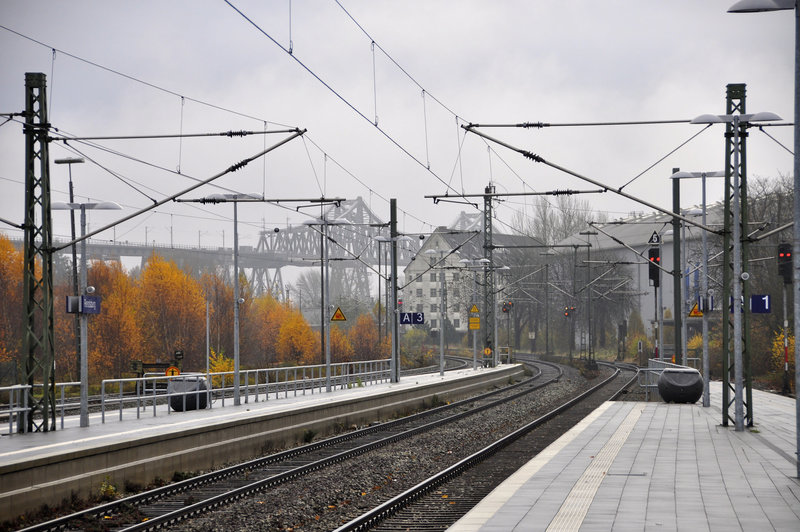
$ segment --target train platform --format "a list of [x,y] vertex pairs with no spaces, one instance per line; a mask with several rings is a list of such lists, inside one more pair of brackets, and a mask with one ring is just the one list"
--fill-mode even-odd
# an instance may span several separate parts
[[305,441],[308,433],[321,438],[343,428],[387,419],[436,400],[454,400],[522,376],[522,368],[517,365],[502,365],[494,368],[448,370],[443,377],[436,373],[401,377],[400,383],[381,382],[365,386],[335,387],[329,392],[289,391],[276,398],[274,392],[268,400],[263,394],[257,402],[253,395],[235,407],[229,397],[224,407],[215,402],[210,409],[171,412],[165,404],[136,411],[129,408],[106,412],[104,424],[99,413],[91,413],[89,427],[80,427],[78,415],[65,418],[64,427],[54,431],[0,437],[0,522],[45,504],[56,504],[73,493],[84,496],[94,493],[105,481],[121,487],[131,483],[144,486],[158,478],[170,478],[174,472],[196,471],[258,456],[265,450],[284,448]]
[[711,383],[711,406],[634,402],[607,402],[516,472],[452,527],[448,532],[571,531],[598,531],[689,530],[800,531],[800,481],[797,477],[795,399],[753,390],[754,427],[737,432],[721,425],[721,382]]

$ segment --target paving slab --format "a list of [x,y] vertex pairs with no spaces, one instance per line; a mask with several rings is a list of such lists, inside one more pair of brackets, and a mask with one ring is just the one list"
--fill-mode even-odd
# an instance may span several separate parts
[[520,469],[454,525],[448,531],[563,531],[686,530],[693,531],[800,531],[800,481],[797,477],[795,399],[753,390],[754,426],[738,433],[733,426],[722,426],[721,383],[711,382],[711,406],[608,401]]

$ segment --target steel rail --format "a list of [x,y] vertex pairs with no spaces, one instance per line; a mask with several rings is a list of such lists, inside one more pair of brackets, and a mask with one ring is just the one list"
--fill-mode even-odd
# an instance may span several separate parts
[[[382,431],[386,431],[453,409],[531,384],[542,375],[541,369],[538,374],[515,384],[408,416],[291,449],[265,457],[259,458],[221,470],[208,473],[77,512],[23,529],[19,532],[40,532],[65,529],[70,521],[88,518],[99,518],[113,514],[121,508],[140,506],[205,485],[220,481],[238,474],[283,461]],[[255,482],[168,513],[120,530],[145,530],[152,529],[190,517],[311,472],[380,447],[409,437],[515,399],[522,395],[532,392],[560,379],[564,373],[557,364],[540,361],[535,361],[540,364],[558,368],[559,372],[555,378],[520,391],[500,400],[399,433],[331,456]]]
[[[605,380],[553,410],[482,449],[400,494],[338,528],[333,532],[344,532],[365,531],[370,529],[394,514],[399,510],[418,499],[445,482],[460,475],[465,471],[485,460],[531,431],[587,398],[616,378],[622,370],[617,367],[615,372]],[[631,384],[631,379],[621,390],[625,388]],[[617,391],[614,396],[621,392]]]

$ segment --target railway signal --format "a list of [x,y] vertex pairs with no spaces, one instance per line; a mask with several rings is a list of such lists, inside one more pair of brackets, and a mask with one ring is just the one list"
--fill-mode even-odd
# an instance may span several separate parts
[[648,251],[649,265],[649,278],[653,283],[654,288],[660,286],[660,247],[650,247]]
[[792,251],[792,245],[788,243],[780,243],[778,246],[778,272],[783,278],[785,284],[792,284],[793,277],[792,266],[793,268]]

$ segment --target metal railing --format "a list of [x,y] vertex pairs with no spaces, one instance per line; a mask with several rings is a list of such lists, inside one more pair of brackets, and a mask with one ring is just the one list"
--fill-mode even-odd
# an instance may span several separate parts
[[[0,387],[0,424],[8,423],[8,432],[0,432],[0,434],[11,435],[18,431],[18,427],[26,427],[29,413],[28,397],[31,386],[27,385],[13,385],[5,387]],[[55,383],[57,400],[56,407],[59,417],[59,428],[64,429],[64,419],[68,409],[79,407],[79,396],[80,382]],[[75,392],[67,395],[66,388],[75,388]],[[36,390],[42,388],[41,383],[32,387]]]
[[[223,407],[234,403],[234,371],[213,373],[186,373],[176,376],[149,374],[140,378],[109,379],[101,381],[101,393],[99,397],[90,397],[89,412],[101,412],[101,423],[107,422],[107,414],[116,413],[117,419],[138,418],[150,410],[153,415],[191,410],[200,406],[204,408]],[[324,393],[327,389],[326,365],[317,365],[241,370],[239,379],[240,403],[245,404],[309,394]],[[331,391],[378,384],[390,381],[390,360],[385,359],[331,364]],[[13,435],[26,427],[29,413],[28,396],[29,385],[0,386],[0,424],[9,426],[0,434]],[[78,414],[80,382],[56,383],[57,411],[59,418],[59,428],[63,430],[66,416]],[[170,385],[183,384],[180,391],[170,391]],[[185,392],[186,384],[195,389]]]
[[[104,380],[101,384],[101,420],[105,424],[107,412],[117,411],[119,420],[123,419],[126,410],[138,419],[143,412],[151,408],[154,416],[158,415],[157,406],[169,403],[172,407],[166,409],[168,414],[174,411],[187,411],[187,397],[195,405],[202,405],[201,395],[205,395],[205,403],[208,408],[224,407],[226,403],[232,404],[234,400],[234,371],[203,374],[195,373],[176,376],[151,376],[139,378],[115,379]],[[267,401],[272,397],[277,398],[325,392],[327,385],[326,365],[312,365],[280,368],[241,370],[239,378],[240,403]],[[390,380],[389,359],[331,364],[331,390],[378,384]],[[205,389],[200,386],[193,390],[170,392],[168,386],[170,382],[190,383],[202,379]],[[179,400],[176,408],[173,397]]]

